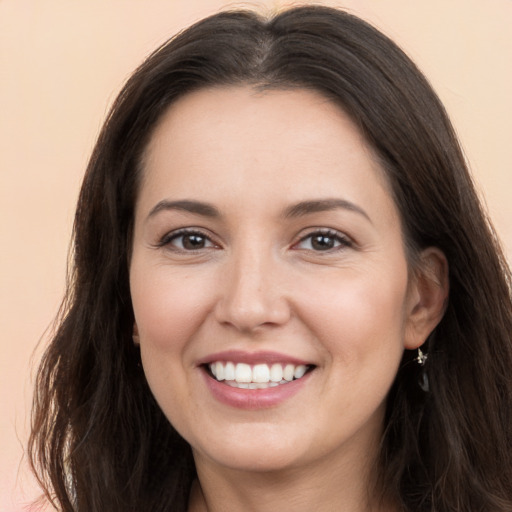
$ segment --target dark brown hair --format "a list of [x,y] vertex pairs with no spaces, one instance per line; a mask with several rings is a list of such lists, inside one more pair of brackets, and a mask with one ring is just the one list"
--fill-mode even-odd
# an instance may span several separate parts
[[132,75],[114,103],[92,155],[82,187],[75,218],[73,264],[70,270],[68,289],[54,333],[38,372],[29,453],[49,498],[63,511],[184,511],[194,471],[190,449],[165,418],[151,394],[141,368],[139,351],[132,341],[133,314],[129,290],[128,271],[134,208],[145,148],[158,120],[173,101],[194,90],[211,86],[247,84],[260,88],[305,88],[315,90],[340,105],[358,125],[385,169],[399,209],[411,262],[422,248],[435,245],[445,253],[450,267],[450,296],[445,316],[428,341],[429,358],[425,367],[431,390],[425,393],[417,385],[420,367],[412,362],[414,355],[406,352],[389,397],[379,470],[381,488],[407,511],[512,511],[512,317],[511,274],[494,233],[479,202],[453,130],[442,105],[421,73],[393,42],[357,17],[325,7],[302,7],[285,11],[268,20],[245,11],[219,13],[196,24],[160,47]]

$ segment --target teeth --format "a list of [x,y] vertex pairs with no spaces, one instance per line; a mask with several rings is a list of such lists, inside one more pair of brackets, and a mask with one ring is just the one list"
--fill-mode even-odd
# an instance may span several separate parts
[[279,383],[282,380],[283,376],[283,369],[281,364],[273,364],[271,368],[270,369],[270,380],[275,383]]
[[[252,370],[250,365],[242,363],[238,363],[235,368],[235,380],[240,383],[249,383],[253,381],[252,376]],[[216,365],[223,364],[221,363],[217,362]]]
[[287,364],[284,369],[283,372],[283,379],[287,381],[292,381],[294,377],[294,373],[295,369],[294,365],[290,364]]
[[212,374],[218,381],[225,381],[230,386],[247,389],[264,389],[269,387],[273,387],[293,381],[295,379],[299,379],[304,376],[307,370],[307,365],[297,365],[289,364],[283,365],[278,363],[274,364],[270,367],[266,364],[257,364],[253,366],[243,363],[224,362],[217,361],[210,364],[209,367]]
[[235,365],[231,362],[227,362],[224,368],[224,374],[225,380],[235,380]]
[[215,375],[217,380],[221,381],[225,379],[224,373],[224,365],[220,362],[216,362],[215,365]]
[[270,372],[269,367],[265,364],[258,364],[253,367],[252,372],[252,381],[256,383],[268,383],[270,379]]
[[294,371],[294,378],[297,379],[303,377],[306,372],[307,369],[305,365],[300,365],[296,367]]

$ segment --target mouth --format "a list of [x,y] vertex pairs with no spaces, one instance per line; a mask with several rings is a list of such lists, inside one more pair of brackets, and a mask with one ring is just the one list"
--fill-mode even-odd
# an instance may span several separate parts
[[209,376],[217,381],[234,388],[245,389],[264,389],[286,385],[294,381],[302,379],[305,375],[314,369],[314,365],[297,364],[289,363],[276,363],[270,364],[262,363],[253,365],[245,363],[237,363],[230,361],[215,361],[204,365]]

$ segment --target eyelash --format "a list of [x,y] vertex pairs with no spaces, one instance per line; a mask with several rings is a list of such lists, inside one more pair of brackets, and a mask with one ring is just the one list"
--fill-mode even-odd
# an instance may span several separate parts
[[353,242],[346,236],[335,230],[329,229],[316,229],[310,232],[306,235],[301,238],[298,242],[293,245],[293,248],[302,249],[297,246],[309,239],[312,246],[314,237],[326,239],[332,239],[335,245],[337,243],[334,247],[329,247],[324,250],[316,250],[311,247],[304,250],[309,250],[315,252],[332,252],[353,246]]
[[[292,245],[292,249],[313,251],[318,253],[323,252],[332,252],[353,246],[353,242],[346,236],[335,230],[329,229],[321,229],[319,228],[300,238],[300,240]],[[157,245],[157,247],[161,247],[172,246],[172,250],[184,252],[193,252],[211,248],[216,248],[220,247],[216,243],[212,241],[211,237],[200,230],[196,229],[190,229],[186,228],[168,233],[163,237]],[[196,236],[202,239],[206,245],[202,247],[188,249],[184,247],[183,238]],[[313,246],[315,236],[318,242],[321,237],[325,243],[327,238],[333,241],[334,246],[323,249],[315,250]],[[298,246],[308,240],[310,240],[311,247],[307,248],[302,248]],[[181,247],[173,246],[172,242],[182,238]]]
[[157,245],[157,247],[161,247],[172,246],[172,242],[182,238],[195,236],[199,237],[204,240],[205,244],[210,244],[206,247],[201,247],[197,249],[186,249],[183,245],[183,239],[180,247],[173,246],[172,249],[177,251],[188,252],[193,252],[207,248],[218,247],[211,239],[211,237],[207,235],[203,232],[197,229],[182,229],[165,234]]

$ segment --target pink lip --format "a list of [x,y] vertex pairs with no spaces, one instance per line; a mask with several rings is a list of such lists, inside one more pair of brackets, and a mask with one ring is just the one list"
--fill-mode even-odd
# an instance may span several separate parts
[[[242,389],[232,387],[211,377],[204,367],[201,370],[208,388],[216,400],[222,403],[239,409],[252,410],[274,407],[295,395],[306,384],[309,379],[311,372],[305,374],[302,378],[294,380],[289,383],[264,389]],[[215,360],[225,360],[222,358]]]
[[229,361],[235,363],[243,363],[252,365],[257,364],[273,364],[275,363],[301,365],[311,365],[312,363],[307,361],[301,360],[291,356],[270,351],[248,352],[236,350],[229,351],[225,351],[212,354],[200,359],[197,363],[198,366],[204,365],[218,361]]

